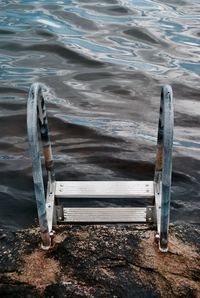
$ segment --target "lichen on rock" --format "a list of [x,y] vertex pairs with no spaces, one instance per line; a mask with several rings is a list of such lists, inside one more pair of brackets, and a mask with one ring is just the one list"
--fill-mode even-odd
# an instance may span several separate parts
[[31,229],[14,233],[10,232],[4,232],[6,236],[0,240],[1,251],[0,270],[1,274],[0,283],[0,297],[7,297],[88,297],[101,298],[112,297],[120,298],[139,297],[200,297],[200,260],[199,255],[200,231],[198,226],[190,225],[170,226],[169,253],[160,253],[155,238],[155,231],[150,226],[142,225],[68,225],[57,227],[52,249],[48,251],[42,251],[39,246],[39,229]]

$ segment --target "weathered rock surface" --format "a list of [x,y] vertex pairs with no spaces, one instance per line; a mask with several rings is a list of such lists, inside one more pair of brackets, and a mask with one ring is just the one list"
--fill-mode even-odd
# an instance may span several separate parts
[[124,226],[116,225],[109,226],[95,225],[76,225],[72,226],[61,226],[57,229],[54,240],[54,247],[49,251],[42,251],[39,247],[40,238],[38,229],[31,229],[14,233],[0,230],[0,297],[60,297],[70,297],[74,298],[83,297],[114,297],[118,298],[147,297],[200,297],[200,228],[196,225],[171,226],[170,231],[170,237],[169,252],[164,254],[158,251],[157,244],[154,239],[155,231],[148,226],[128,225]]

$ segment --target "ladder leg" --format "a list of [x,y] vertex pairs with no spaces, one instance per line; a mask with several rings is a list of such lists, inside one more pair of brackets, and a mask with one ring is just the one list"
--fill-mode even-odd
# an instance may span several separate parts
[[40,149],[38,141],[38,123],[39,123],[41,138],[43,147],[43,151],[45,160],[45,164],[50,184],[54,183],[55,179],[54,171],[53,166],[53,159],[52,157],[50,140],[48,132],[48,125],[46,112],[43,94],[42,86],[38,83],[34,83],[31,87],[29,93],[27,105],[27,127],[30,150],[32,159],[33,177],[35,193],[39,221],[41,233],[42,243],[42,248],[47,249],[51,246],[50,231],[48,225],[46,210],[45,194],[44,189],[42,170],[40,154]]
[[169,225],[170,209],[171,187],[172,163],[173,132],[174,121],[173,108],[173,95],[171,87],[168,85],[166,85],[162,88],[161,95],[160,114],[158,132],[158,139],[156,161],[155,171],[155,175],[154,179],[157,191],[157,195],[155,195],[156,201],[157,218],[157,222],[159,238],[159,247],[162,252],[166,252],[168,249],[168,233]]

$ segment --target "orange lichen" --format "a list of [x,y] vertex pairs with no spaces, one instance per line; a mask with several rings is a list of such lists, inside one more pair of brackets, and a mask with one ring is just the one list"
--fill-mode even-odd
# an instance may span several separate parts
[[60,269],[59,262],[53,259],[54,258],[49,258],[47,257],[45,252],[41,250],[36,250],[34,251],[30,255],[26,255],[23,257],[24,263],[24,265],[21,272],[19,273],[10,273],[9,276],[10,277],[16,281],[33,285],[34,286],[38,289],[43,289],[48,285],[56,282],[60,272]]

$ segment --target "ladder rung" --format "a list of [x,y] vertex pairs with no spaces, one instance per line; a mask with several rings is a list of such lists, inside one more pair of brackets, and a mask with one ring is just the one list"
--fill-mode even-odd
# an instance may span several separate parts
[[59,198],[150,198],[154,197],[154,181],[57,181],[56,184],[56,189],[55,196]]
[[146,208],[139,208],[141,207],[134,208],[125,208],[113,207],[105,208],[101,207],[103,208],[63,208],[64,218],[64,222],[88,222],[92,223],[97,222],[105,222],[103,223],[115,222],[122,223],[122,222],[126,223],[131,222],[146,222],[146,212],[147,214]]

